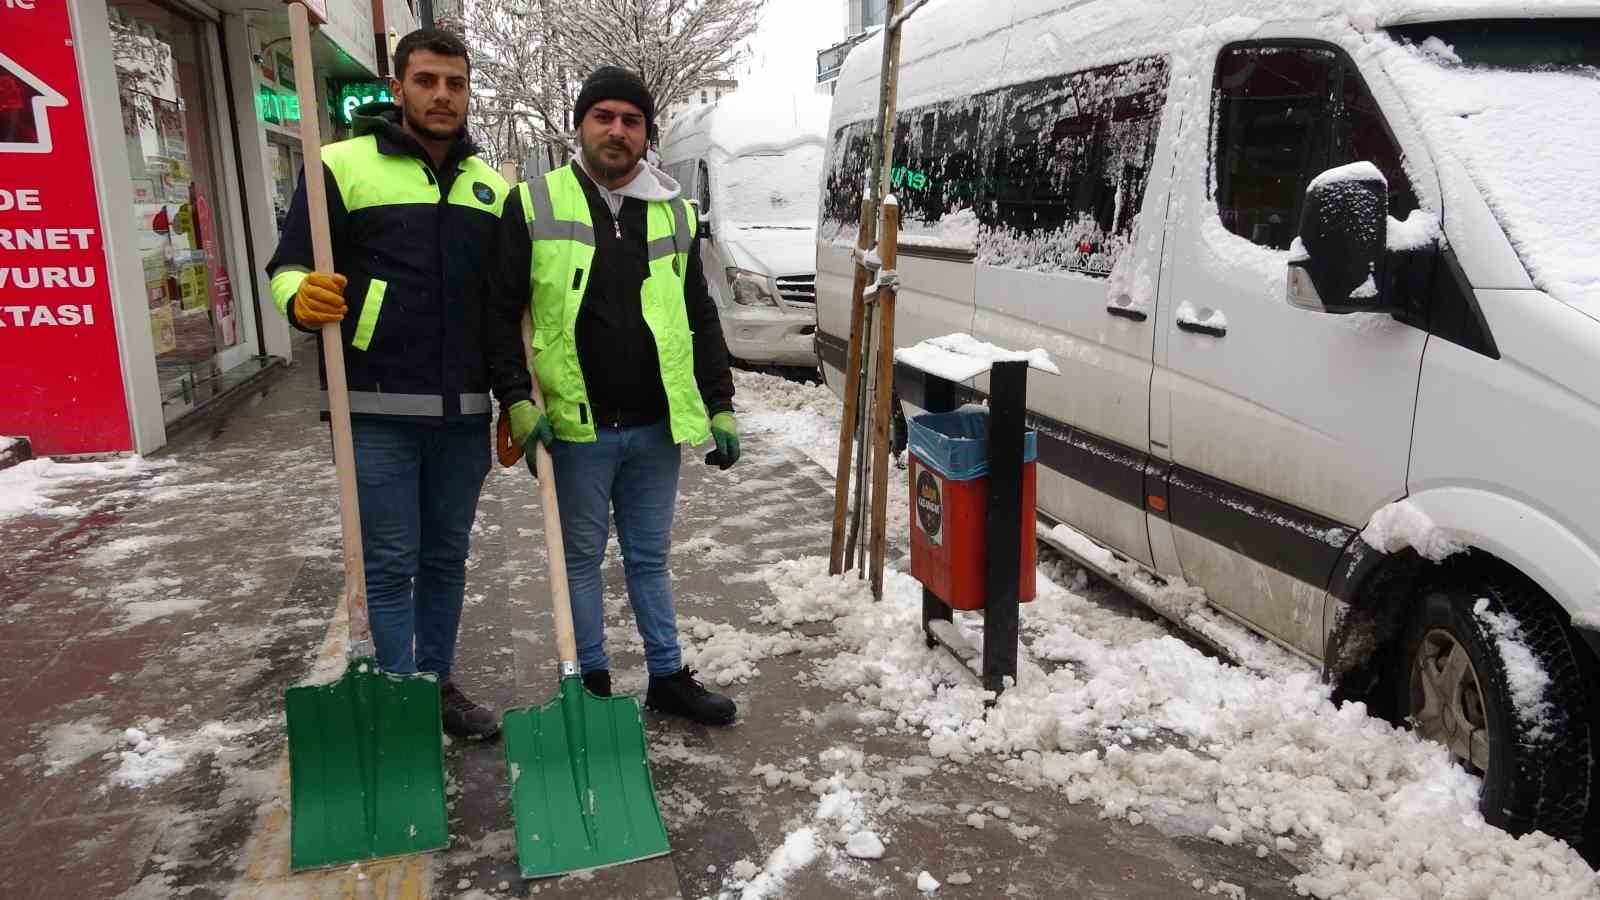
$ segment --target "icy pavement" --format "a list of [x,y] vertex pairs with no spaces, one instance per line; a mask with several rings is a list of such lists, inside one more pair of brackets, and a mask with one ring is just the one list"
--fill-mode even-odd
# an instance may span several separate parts
[[[447,753],[453,844],[383,892],[485,899],[515,896],[708,898],[917,897],[1598,897],[1600,881],[1571,849],[1538,835],[1515,840],[1483,823],[1475,809],[1476,784],[1436,749],[1352,707],[1336,708],[1310,668],[1243,668],[1215,658],[1112,588],[1045,552],[1038,600],[1023,608],[1019,682],[990,710],[972,674],[920,637],[918,586],[894,570],[880,604],[855,580],[825,574],[838,404],[826,390],[743,373],[737,377],[747,456],[729,473],[716,472],[687,451],[673,560],[686,659],[742,707],[737,725],[712,730],[646,714],[655,784],[675,852],[661,859],[534,883],[518,878],[501,746],[451,744]],[[282,690],[311,673],[338,593],[337,528],[323,434],[311,413],[314,370],[302,367],[261,403],[158,460],[0,474],[2,513],[0,648],[13,663],[0,672],[0,897],[339,896],[265,878],[276,846],[262,836],[283,823]],[[556,689],[539,510],[532,480],[519,467],[490,474],[475,530],[457,678],[472,695],[499,707],[543,701]],[[616,689],[642,696],[645,676],[614,541],[606,573],[608,634]],[[905,491],[892,497],[890,535],[906,534]],[[975,636],[982,619],[961,615],[957,624]]]

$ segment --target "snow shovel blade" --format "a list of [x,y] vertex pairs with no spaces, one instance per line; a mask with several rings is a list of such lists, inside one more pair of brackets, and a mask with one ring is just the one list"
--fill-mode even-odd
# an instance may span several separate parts
[[285,693],[291,781],[291,869],[296,871],[441,849],[448,845],[439,686],[431,675],[398,676],[380,672],[373,658],[352,659],[343,675],[334,684],[293,687]]
[[656,799],[638,702],[632,697],[600,698],[586,691],[579,677],[562,677],[558,695],[542,706],[508,710],[503,717],[503,733],[510,778],[517,847],[523,878],[540,878],[661,856],[671,851]]

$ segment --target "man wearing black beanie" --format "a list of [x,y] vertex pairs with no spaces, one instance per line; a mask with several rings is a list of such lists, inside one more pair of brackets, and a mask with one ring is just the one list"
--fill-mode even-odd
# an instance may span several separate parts
[[[491,381],[518,447],[537,439],[551,449],[561,519],[574,627],[584,684],[593,694],[610,697],[611,682],[605,650],[601,569],[614,517],[622,550],[628,593],[644,645],[649,681],[646,706],[704,724],[729,724],[737,714],[733,700],[707,690],[682,663],[668,568],[682,444],[716,443],[706,461],[728,469],[740,457],[729,357],[715,304],[708,294],[696,239],[697,217],[674,179],[645,160],[647,137],[655,121],[655,103],[645,83],[631,71],[609,66],[596,70],[584,84],[573,110],[579,151],[573,163],[519,186],[507,200],[501,221],[487,333]],[[525,311],[532,312],[534,365],[547,403],[543,415],[533,406],[519,323]]]

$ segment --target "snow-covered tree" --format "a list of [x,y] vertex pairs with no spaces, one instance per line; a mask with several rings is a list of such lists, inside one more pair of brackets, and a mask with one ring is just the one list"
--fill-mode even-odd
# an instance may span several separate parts
[[551,165],[559,162],[572,135],[571,111],[584,76],[601,65],[618,65],[641,74],[660,111],[711,81],[727,78],[748,53],[747,40],[753,35],[766,0],[472,0],[467,17],[467,40],[473,52],[476,125],[496,159],[525,159],[534,147],[547,151]]

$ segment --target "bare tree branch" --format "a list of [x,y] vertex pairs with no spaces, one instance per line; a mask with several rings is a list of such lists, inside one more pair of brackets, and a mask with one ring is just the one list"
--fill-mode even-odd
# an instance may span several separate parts
[[617,65],[640,74],[660,111],[709,83],[728,78],[749,53],[747,43],[768,0],[471,0],[466,13],[466,38],[472,50],[475,131],[494,160],[525,159],[539,147],[549,151],[551,163],[564,158],[573,133],[570,115],[583,79],[599,65]]

